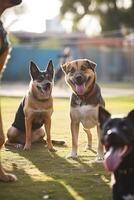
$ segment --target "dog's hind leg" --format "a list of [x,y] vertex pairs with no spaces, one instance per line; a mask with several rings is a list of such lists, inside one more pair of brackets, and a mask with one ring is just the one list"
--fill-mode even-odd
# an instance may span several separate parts
[[97,150],[96,161],[100,161],[103,160],[104,156],[104,148],[101,142],[100,133],[100,128],[101,127],[97,126],[97,130],[98,140],[98,146]]
[[34,130],[32,134],[32,143],[39,143],[37,142],[41,143],[39,142],[44,143],[45,143],[44,136],[45,136],[45,132],[43,128],[39,128],[39,129]]
[[19,148],[23,148],[25,141],[25,135],[24,133],[20,131],[16,128],[12,126],[8,129],[7,134],[7,139],[5,143],[6,148],[7,146],[11,146],[17,148],[17,149]]

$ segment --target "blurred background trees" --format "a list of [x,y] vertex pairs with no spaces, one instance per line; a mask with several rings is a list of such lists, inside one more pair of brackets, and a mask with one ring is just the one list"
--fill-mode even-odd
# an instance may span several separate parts
[[89,15],[98,17],[102,30],[102,31],[106,31],[123,29],[134,28],[134,0],[61,0],[62,3],[61,8],[61,16],[63,17],[67,14],[65,13],[69,13],[72,15],[73,23],[74,23],[73,28],[74,30],[78,30],[78,26],[77,26],[79,22],[85,15]]

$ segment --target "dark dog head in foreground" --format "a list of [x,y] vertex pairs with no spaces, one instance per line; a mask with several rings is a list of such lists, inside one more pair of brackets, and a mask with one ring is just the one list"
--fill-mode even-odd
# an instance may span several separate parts
[[103,108],[101,106],[99,109],[99,119],[101,131],[101,140],[106,149],[106,153],[104,157],[104,164],[105,168],[109,171],[113,171],[115,176],[115,182],[116,182],[113,188],[113,192],[114,200],[134,200],[134,110],[130,111],[126,117],[114,118],[112,118],[110,113]]
[[96,64],[94,62],[87,59],[77,59],[79,60],[74,60],[70,62],[68,62],[60,66],[65,74],[66,81],[68,84],[72,89],[74,93],[80,96],[84,95],[85,93],[91,89],[95,81],[96,73],[95,75],[95,70]]
[[39,69],[35,63],[31,62],[30,67],[31,82],[30,83],[30,89],[35,98],[39,99],[37,100],[42,100],[49,99],[50,95],[51,97],[53,83],[54,71],[53,64],[51,60],[50,60],[45,70],[43,71],[39,70]]

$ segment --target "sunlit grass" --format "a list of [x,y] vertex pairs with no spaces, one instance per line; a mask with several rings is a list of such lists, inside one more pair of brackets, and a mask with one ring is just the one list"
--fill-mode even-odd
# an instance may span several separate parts
[[[69,126],[70,119],[69,118],[69,99],[54,99],[54,111],[52,119],[52,139],[62,139],[66,141],[66,146],[60,147],[56,146],[57,152],[51,154],[43,144],[33,145],[31,151],[27,152],[22,150],[8,149],[2,148],[2,162],[7,171],[14,172],[18,177],[18,182],[10,184],[0,183],[0,199],[7,200],[25,200],[29,199],[36,200],[46,199],[61,200],[111,200],[110,174],[105,171],[102,164],[94,162],[95,154],[90,151],[85,152],[84,147],[86,143],[86,136],[81,127],[79,137],[79,158],[76,160],[68,160],[66,157],[71,147],[71,136]],[[13,121],[15,113],[20,102],[21,98],[2,97],[1,100],[2,112],[4,129],[5,135],[7,130]],[[106,108],[114,114],[127,114],[130,110],[134,108],[134,97],[117,97],[112,98],[106,98]],[[93,146],[95,150],[97,145],[96,130],[93,128]]]

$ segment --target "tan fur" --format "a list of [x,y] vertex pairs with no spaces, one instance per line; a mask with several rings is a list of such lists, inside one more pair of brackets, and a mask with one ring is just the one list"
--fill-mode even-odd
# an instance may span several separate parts
[[[96,73],[95,73],[89,68],[85,68],[85,70],[84,68],[85,64],[85,61],[89,61],[86,59],[77,59],[79,60],[74,60],[70,62],[68,62],[62,65],[61,66],[62,69],[65,74],[65,78],[66,82],[73,91],[74,92],[76,93],[74,84],[71,81],[72,77],[73,79],[73,74],[72,74],[68,72],[72,72],[71,71],[74,67],[77,72],[81,72],[82,74],[88,78],[90,75],[91,77],[91,78],[87,83],[86,81],[85,90],[85,94],[90,88],[90,87],[95,79],[96,79]],[[91,61],[92,64],[96,66],[96,64]],[[83,71],[82,69],[83,68],[84,70]]]
[[[18,179],[12,174],[6,173],[2,167],[1,162],[0,163],[0,180],[7,182],[11,181],[15,181]],[[7,60],[9,53],[9,47],[7,47],[4,52],[0,55],[0,78],[1,76],[2,71],[4,71],[4,67],[7,61]],[[11,4],[10,0],[0,0],[0,18],[2,14],[6,9],[11,7],[15,5]],[[0,110],[0,150],[3,144],[4,144],[5,138],[4,136],[2,124],[1,109]],[[2,39],[0,37],[0,49],[2,44]]]
[[[97,94],[93,93],[95,89],[93,88],[98,87],[96,83],[96,74],[95,69],[96,65],[97,64],[92,61],[87,59],[77,59],[79,60],[74,60],[70,62],[68,62],[60,66],[65,74],[65,78],[66,82],[69,86],[72,89],[73,93],[71,100],[70,111],[71,125],[70,125],[72,136],[72,148],[71,152],[68,157],[72,157],[73,158],[77,157],[78,144],[78,140],[79,124],[81,123],[83,126],[83,128],[87,135],[88,142],[86,146],[86,148],[91,149],[92,147],[92,137],[90,129],[94,127],[95,126],[97,126],[98,138],[97,160],[99,160],[103,159],[103,147],[100,141],[100,132],[98,124],[98,110],[99,104],[101,104],[102,99],[97,99]],[[80,91],[82,87],[82,91],[81,92]],[[91,99],[95,99],[96,103],[95,101]],[[78,92],[80,92],[80,93],[79,95]],[[100,92],[99,89],[98,92]]]
[[[47,70],[41,71],[39,70],[35,63],[31,62],[30,67],[30,73],[31,79],[28,92],[24,99],[23,103],[20,104],[20,105],[22,109],[21,110],[19,109],[16,114],[17,118],[15,117],[14,123],[12,125],[8,130],[7,134],[8,140],[6,144],[14,145],[19,144],[23,145],[24,143],[24,150],[28,150],[31,149],[31,145],[35,142],[44,141],[44,137],[46,132],[46,140],[48,148],[51,151],[55,151],[55,150],[52,144],[51,135],[51,118],[53,111],[53,100],[52,95],[53,79],[54,71],[52,61],[49,61],[48,65],[46,69]],[[42,127],[44,124],[44,128]],[[55,143],[56,145],[56,140]]]
[[[24,111],[25,115],[26,134],[26,142],[24,148],[25,149],[30,149],[31,145],[32,138],[31,137],[32,133],[31,132],[31,125],[32,121],[36,119],[39,120],[43,119],[45,122],[44,126],[45,126],[47,137],[47,142],[49,151],[50,150],[54,150],[51,140],[50,130],[51,126],[51,116],[53,112],[53,100],[51,96],[46,102],[36,101],[34,97],[30,95],[27,95],[25,101]],[[32,89],[33,90],[29,92],[36,92],[36,91],[33,86]]]

